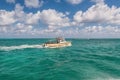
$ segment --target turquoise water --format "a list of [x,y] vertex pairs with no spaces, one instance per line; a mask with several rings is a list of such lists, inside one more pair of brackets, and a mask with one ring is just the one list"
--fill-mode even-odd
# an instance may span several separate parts
[[71,41],[73,45],[71,47],[59,48],[54,49],[42,48],[41,44],[49,39],[1,39],[0,42],[0,80],[120,80],[120,39],[89,39],[91,40],[83,39],[67,39]]

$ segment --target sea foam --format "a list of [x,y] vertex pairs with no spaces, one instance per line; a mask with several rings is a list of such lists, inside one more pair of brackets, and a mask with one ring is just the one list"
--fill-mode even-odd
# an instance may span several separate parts
[[19,49],[32,48],[43,48],[42,45],[26,45],[28,44],[24,45],[14,46],[0,46],[0,50],[9,51]]

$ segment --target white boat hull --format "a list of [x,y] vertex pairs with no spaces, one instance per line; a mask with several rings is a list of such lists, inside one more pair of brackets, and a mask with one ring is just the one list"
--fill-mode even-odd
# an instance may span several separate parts
[[52,43],[46,44],[48,43],[43,44],[43,47],[46,48],[57,48],[70,46],[72,45],[71,42],[69,42],[65,41],[67,42],[56,43]]

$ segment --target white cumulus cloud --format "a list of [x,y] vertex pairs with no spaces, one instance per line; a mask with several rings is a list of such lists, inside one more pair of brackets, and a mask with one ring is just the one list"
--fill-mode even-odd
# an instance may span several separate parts
[[17,23],[14,31],[17,33],[24,33],[31,32],[33,28],[34,27],[30,25],[26,25],[21,23]]
[[26,16],[24,10],[23,12],[24,7],[19,4],[16,4],[15,7],[15,11],[14,9],[15,14],[15,18],[16,18],[18,22],[23,22],[24,21]]
[[104,0],[91,0],[92,2],[99,3],[104,3]]
[[15,14],[15,12],[13,11],[10,12],[5,10],[0,10],[0,26],[9,25],[13,24],[16,20],[14,16]]
[[6,2],[11,3],[15,3],[15,0],[6,0]]
[[67,0],[68,3],[73,4],[79,4],[83,1],[81,0]]
[[59,2],[58,3],[62,1],[60,0],[55,0],[55,2]]
[[106,4],[98,4],[100,3],[96,4],[92,6],[89,8],[88,9],[88,10],[84,12],[82,11],[75,12],[77,13],[72,17],[74,17],[74,21],[76,21],[78,23],[99,23],[103,24],[101,23],[108,24],[116,24],[120,25],[120,8],[118,8],[114,6],[110,7]]
[[43,2],[42,0],[25,0],[25,2],[24,2],[26,7],[33,8],[37,8],[41,6],[42,6]]
[[55,11],[57,10],[51,9],[47,9],[49,10],[44,10],[41,12],[40,19],[43,23],[47,24],[49,28],[53,28],[62,27],[69,26],[69,18],[64,14],[60,12]]
[[82,34],[85,33],[83,34],[89,35],[86,37],[95,38],[111,38],[116,37],[116,38],[120,37],[120,30],[119,26],[113,26],[109,25],[107,26],[88,26],[84,28],[81,30]]
[[34,14],[32,13],[30,13],[26,15],[26,19],[25,20],[26,24],[35,24],[39,23],[40,17],[40,11],[38,11],[38,12]]

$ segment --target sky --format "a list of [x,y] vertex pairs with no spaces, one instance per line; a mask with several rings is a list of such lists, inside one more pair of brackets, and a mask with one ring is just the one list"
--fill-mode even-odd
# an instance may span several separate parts
[[41,38],[54,37],[61,36],[71,38],[120,38],[120,0],[0,0],[0,38]]

